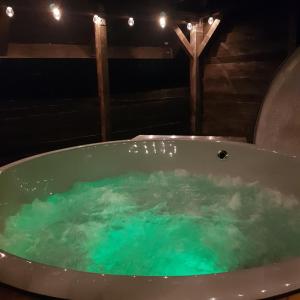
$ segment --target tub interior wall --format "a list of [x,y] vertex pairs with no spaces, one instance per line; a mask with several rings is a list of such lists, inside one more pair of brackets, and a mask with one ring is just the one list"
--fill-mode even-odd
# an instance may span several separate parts
[[[147,172],[163,170],[185,169],[192,173],[209,174],[217,176],[226,176],[239,177],[247,182],[259,181],[261,185],[276,189],[286,194],[300,198],[299,171],[299,163],[297,159],[269,152],[258,150],[253,146],[243,144],[222,142],[218,143],[214,142],[160,141],[148,141],[146,142],[121,142],[86,146],[48,154],[5,168],[0,169],[0,230],[2,230],[6,217],[17,212],[21,204],[30,202],[36,198],[43,198],[52,193],[64,192],[70,188],[74,182],[83,181],[91,181],[106,177],[116,176],[131,171],[142,171]],[[229,157],[221,161],[217,156],[218,151],[223,149],[229,152]]]

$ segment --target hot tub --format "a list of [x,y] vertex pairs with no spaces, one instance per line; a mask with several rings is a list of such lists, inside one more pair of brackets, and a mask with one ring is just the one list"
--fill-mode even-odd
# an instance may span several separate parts
[[[164,170],[169,171],[183,169],[194,173],[206,175],[239,177],[246,182],[257,182],[264,187],[277,190],[283,194],[300,199],[299,177],[300,173],[300,162],[296,157],[286,156],[260,149],[253,145],[233,142],[214,141],[170,140],[125,141],[95,144],[71,148],[40,155],[11,164],[0,169],[0,229],[3,230],[6,219],[15,214],[24,203],[29,203],[36,198],[42,198],[54,193],[60,193],[69,189],[74,182],[94,181],[100,178],[112,177],[132,171],[149,172]],[[269,265],[230,272],[206,275],[180,276],[122,276],[90,273],[55,267],[24,259],[10,254],[3,249],[0,253],[0,281],[5,284],[31,292],[61,298],[90,299],[144,299],[170,299],[174,300],[191,299],[255,299],[272,297],[300,289],[300,256]],[[288,222],[283,219],[277,222]]]

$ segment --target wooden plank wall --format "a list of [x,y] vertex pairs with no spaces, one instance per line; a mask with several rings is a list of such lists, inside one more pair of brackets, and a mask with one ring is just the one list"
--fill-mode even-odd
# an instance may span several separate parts
[[117,97],[113,97],[112,104],[112,138],[117,139],[130,138],[140,134],[189,134],[189,107],[188,98],[189,92],[187,88],[179,88],[177,89],[171,89],[159,90],[146,93],[139,93],[128,95],[120,95]]
[[[4,164],[17,159],[38,153],[71,146],[96,142],[100,142],[100,134],[99,103],[97,98],[39,99],[35,100],[18,98],[14,100],[4,99],[0,102],[0,137],[1,141],[0,154],[0,165]],[[187,96],[188,98],[188,89],[177,89],[163,90],[112,97],[112,139],[123,139],[132,138],[139,134],[188,134],[188,122],[189,118]]]
[[202,134],[206,135],[235,136],[245,136],[250,141],[252,141],[255,124],[262,101],[275,74],[287,54],[288,40],[288,19],[280,12],[274,15],[270,14],[266,14],[243,16],[237,17],[232,15],[232,21],[226,19],[222,22],[220,30],[213,42],[206,56],[204,75],[204,93]]
[[13,160],[33,154],[79,144],[89,143],[97,140],[97,133],[100,136],[98,121],[97,99],[84,99],[80,98],[70,99],[26,99],[19,98],[12,100],[2,100],[0,103],[0,135],[1,139],[0,156],[0,165]]

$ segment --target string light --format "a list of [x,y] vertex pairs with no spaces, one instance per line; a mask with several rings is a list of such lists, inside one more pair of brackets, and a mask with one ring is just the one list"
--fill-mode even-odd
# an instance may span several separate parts
[[10,18],[12,18],[14,15],[14,11],[12,7],[8,6],[6,9],[6,15]]
[[166,14],[163,12],[160,14],[159,23],[162,29],[163,27],[163,30],[166,26],[167,22]]
[[135,20],[134,22],[134,18],[130,17],[128,20],[128,24],[130,27],[134,26]]
[[[53,3],[49,6],[55,20],[59,21],[62,17],[62,13],[61,8],[57,5]],[[164,29],[167,25],[167,16],[165,12],[161,12],[159,18],[159,24],[162,29]],[[96,24],[105,24],[105,20],[95,14],[93,17],[93,22]],[[6,10],[6,14],[9,18],[13,17],[15,13],[12,7],[7,5]],[[135,25],[135,21],[133,17],[129,17],[128,20],[128,24],[131,28]],[[214,18],[209,16],[208,20],[208,24],[211,25],[214,23]],[[193,28],[193,24],[189,22],[187,24],[187,28],[190,32]]]
[[50,7],[50,9],[52,13],[55,20],[59,21],[61,19],[62,13],[60,8],[54,4],[51,4]]
[[213,17],[209,17],[208,20],[208,24],[211,25],[213,24],[214,20],[214,18]]

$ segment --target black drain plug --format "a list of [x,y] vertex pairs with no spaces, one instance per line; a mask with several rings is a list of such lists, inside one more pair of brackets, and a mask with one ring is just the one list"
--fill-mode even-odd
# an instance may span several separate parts
[[226,150],[220,150],[217,155],[219,159],[220,158],[222,160],[227,158],[229,154],[228,153]]

